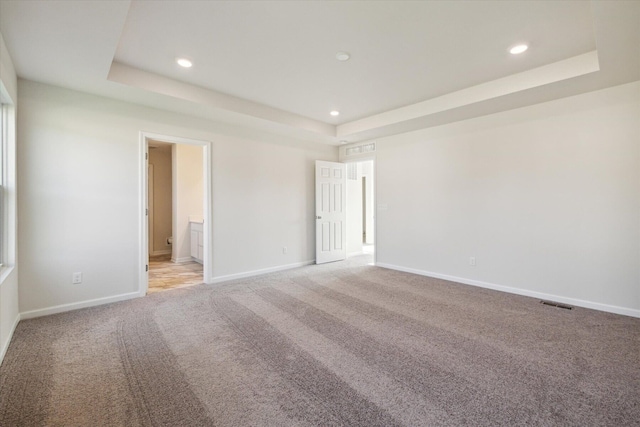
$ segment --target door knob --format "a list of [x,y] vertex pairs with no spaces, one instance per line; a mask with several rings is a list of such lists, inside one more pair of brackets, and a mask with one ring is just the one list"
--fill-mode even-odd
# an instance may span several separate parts
[[320,216],[316,216],[316,219],[322,219],[322,217]]

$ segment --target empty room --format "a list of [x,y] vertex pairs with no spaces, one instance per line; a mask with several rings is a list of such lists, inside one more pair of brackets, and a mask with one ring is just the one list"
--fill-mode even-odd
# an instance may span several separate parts
[[640,1],[552,1],[294,1],[0,0],[0,426],[640,426]]

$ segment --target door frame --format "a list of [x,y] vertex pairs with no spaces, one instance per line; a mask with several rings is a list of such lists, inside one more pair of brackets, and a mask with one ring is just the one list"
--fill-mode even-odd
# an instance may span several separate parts
[[149,227],[148,241],[149,255],[152,255],[154,251],[154,234],[155,230],[154,217],[154,170],[153,164],[147,163],[148,167],[147,172],[148,181],[147,182],[147,204],[149,209],[148,216],[148,229]]
[[139,159],[139,223],[138,227],[139,243],[139,269],[138,292],[140,296],[145,296],[148,289],[149,234],[148,216],[146,212],[148,201],[148,174],[147,169],[149,145],[150,139],[175,144],[185,144],[203,147],[203,217],[204,221],[203,228],[203,283],[208,284],[212,283],[213,271],[212,259],[213,249],[213,240],[212,236],[213,224],[212,206],[213,196],[212,173],[212,142],[168,135],[159,134],[141,131],[139,135],[138,153]]

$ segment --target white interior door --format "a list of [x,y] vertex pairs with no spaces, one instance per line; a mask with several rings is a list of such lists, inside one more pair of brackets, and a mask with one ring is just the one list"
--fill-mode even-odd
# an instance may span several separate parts
[[323,161],[316,161],[316,264],[318,264],[346,259],[346,164]]

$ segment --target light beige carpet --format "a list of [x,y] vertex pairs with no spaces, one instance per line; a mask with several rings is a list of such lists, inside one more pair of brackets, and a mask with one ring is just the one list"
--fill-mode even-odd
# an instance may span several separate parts
[[618,426],[640,425],[640,319],[576,308],[570,311],[542,305],[536,300],[368,266],[365,256],[345,262],[308,267],[220,285],[201,285],[155,294],[145,298],[20,322],[0,371],[0,426],[385,426],[533,425]]

